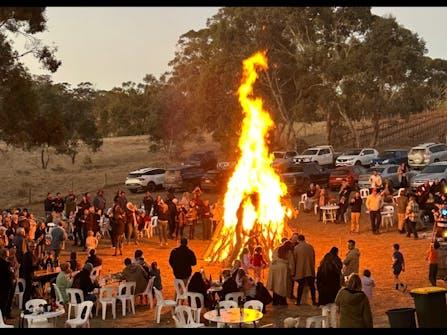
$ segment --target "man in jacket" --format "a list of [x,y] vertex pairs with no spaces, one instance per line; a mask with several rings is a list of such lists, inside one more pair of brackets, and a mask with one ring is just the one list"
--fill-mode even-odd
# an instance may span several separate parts
[[56,259],[58,259],[62,248],[62,243],[67,239],[67,235],[64,229],[63,228],[63,222],[59,221],[56,227],[52,229],[51,234],[51,249],[54,253]]
[[154,203],[154,200],[150,192],[148,191],[147,190],[146,194],[143,199],[143,203],[146,215],[150,216],[151,215],[151,211],[153,207]]
[[376,188],[373,188],[371,194],[367,197],[366,202],[366,206],[368,210],[370,213],[371,227],[373,234],[380,234],[380,231],[381,215],[380,211],[383,203],[381,195],[378,193]]
[[196,257],[193,251],[187,247],[187,238],[182,238],[180,242],[180,246],[176,248],[171,251],[169,259],[169,263],[173,270],[176,279],[182,279],[186,285],[188,280],[191,275],[192,271],[192,266],[196,265],[197,263]]
[[103,190],[99,190],[93,201],[93,205],[95,209],[95,212],[98,212],[98,210],[101,210],[101,214],[105,214],[104,213],[106,206],[106,201],[104,197],[104,192]]
[[3,247],[0,251],[0,288],[1,286],[0,293],[0,309],[2,313],[5,318],[11,318],[11,301],[12,303],[11,297],[13,297],[12,293],[15,289],[14,284],[14,274],[11,270],[10,263],[6,260],[7,256],[7,251]]
[[122,276],[126,281],[131,282],[136,282],[135,294],[137,295],[144,292],[148,283],[148,273],[143,269],[141,265],[137,264],[132,264],[131,258],[126,258],[124,261],[125,267],[122,272]]
[[343,276],[347,277],[351,275],[353,273],[359,273],[359,262],[360,254],[359,250],[355,247],[355,243],[357,243],[353,240],[349,240],[348,243],[348,251],[344,260],[343,259],[343,264],[344,266],[342,271],[343,275]]
[[[74,278],[72,287],[83,290],[84,297],[84,301],[91,301],[95,302],[97,299],[96,295],[92,294],[95,288],[99,288],[98,283],[92,281],[90,276],[94,266],[90,263],[86,263],[83,268]],[[82,301],[78,301],[79,304]]]
[[315,288],[315,252],[313,246],[307,243],[303,235],[298,235],[298,243],[294,249],[294,263],[292,267],[294,275],[294,280],[298,282],[298,287],[297,300],[296,305],[300,305],[304,287],[307,284],[309,287],[311,293],[312,301],[313,305],[316,305]]

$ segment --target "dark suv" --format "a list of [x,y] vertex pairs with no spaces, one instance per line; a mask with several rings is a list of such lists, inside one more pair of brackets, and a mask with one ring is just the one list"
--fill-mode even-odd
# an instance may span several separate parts
[[186,165],[182,165],[176,167],[168,168],[165,173],[164,188],[168,190],[170,189],[174,190],[178,190],[191,191],[196,187],[201,185],[201,180],[205,172],[202,168],[198,166]]
[[217,163],[217,159],[215,154],[214,151],[205,151],[201,152],[197,152],[190,155],[186,161],[185,164],[186,165],[198,166],[207,171],[209,170],[216,169]]

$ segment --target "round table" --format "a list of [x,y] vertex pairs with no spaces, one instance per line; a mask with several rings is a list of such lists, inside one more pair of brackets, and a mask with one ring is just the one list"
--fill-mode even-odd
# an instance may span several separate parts
[[64,315],[66,310],[62,307],[55,311],[40,313],[42,314],[27,314],[21,313],[21,318],[27,320],[27,324],[29,321],[33,321],[47,319],[52,319],[53,323],[53,328],[56,328],[56,319],[60,316]]
[[242,308],[242,316],[240,308],[231,308],[227,310],[221,309],[220,312],[220,316],[217,315],[218,310],[213,310],[209,311],[204,314],[204,318],[212,322],[228,324],[234,324],[253,323],[256,327],[256,322],[263,318],[263,313],[253,309]]
[[325,225],[328,221],[335,222],[336,220],[336,213],[339,208],[339,206],[337,205],[328,205],[324,206],[321,206],[320,208],[323,212],[323,223],[325,223]]

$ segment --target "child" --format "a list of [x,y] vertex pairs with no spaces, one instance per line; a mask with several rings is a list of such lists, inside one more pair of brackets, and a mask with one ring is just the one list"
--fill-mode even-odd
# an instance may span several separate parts
[[373,289],[375,287],[375,283],[371,276],[371,272],[367,269],[365,269],[363,273],[363,275],[361,279],[362,285],[362,289],[365,294],[370,302],[372,301]]
[[438,269],[438,250],[440,246],[439,242],[435,240],[432,244],[431,242],[430,248],[427,254],[426,260],[429,261],[429,280],[432,286],[436,286],[437,275]]
[[153,285],[153,287],[157,288],[158,290],[162,290],[162,286],[160,269],[158,268],[157,263],[155,261],[151,263],[150,273],[150,277],[155,277]]
[[98,240],[94,235],[93,231],[89,230],[87,235],[86,242],[87,253],[89,253],[91,249],[96,249],[98,245]]
[[241,264],[242,270],[243,268],[245,272],[248,273],[248,269],[251,268],[250,259],[251,259],[250,255],[249,250],[248,248],[244,248],[242,251],[241,256]]
[[262,271],[263,269],[267,264],[264,259],[262,253],[263,251],[261,246],[259,246],[255,248],[254,253],[252,260],[252,265],[254,269],[255,277],[255,281],[257,282],[262,280]]
[[405,292],[407,288],[407,285],[405,285],[400,281],[399,276],[402,271],[405,271],[405,265],[404,258],[402,254],[399,250],[400,248],[399,244],[394,244],[393,246],[393,250],[394,250],[392,258],[393,262],[392,266],[395,284],[395,289],[398,291],[400,287],[404,290],[402,291]]

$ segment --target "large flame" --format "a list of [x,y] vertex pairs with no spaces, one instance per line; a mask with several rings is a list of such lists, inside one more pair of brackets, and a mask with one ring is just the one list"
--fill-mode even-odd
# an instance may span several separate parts
[[291,208],[282,203],[283,198],[287,193],[287,187],[280,179],[272,167],[273,155],[269,153],[266,138],[267,133],[273,126],[273,122],[268,112],[264,110],[262,98],[253,96],[253,86],[258,77],[257,69],[264,70],[268,68],[265,52],[258,52],[249,58],[243,61],[243,76],[241,84],[238,90],[239,100],[243,110],[244,116],[241,133],[238,144],[241,155],[237,163],[233,174],[228,183],[224,201],[224,209],[223,226],[215,232],[212,244],[205,255],[205,259],[209,261],[231,261],[239,256],[241,250],[251,238],[255,237],[255,241],[263,247],[265,255],[270,258],[274,247],[278,245],[283,235],[286,216],[290,216]]

